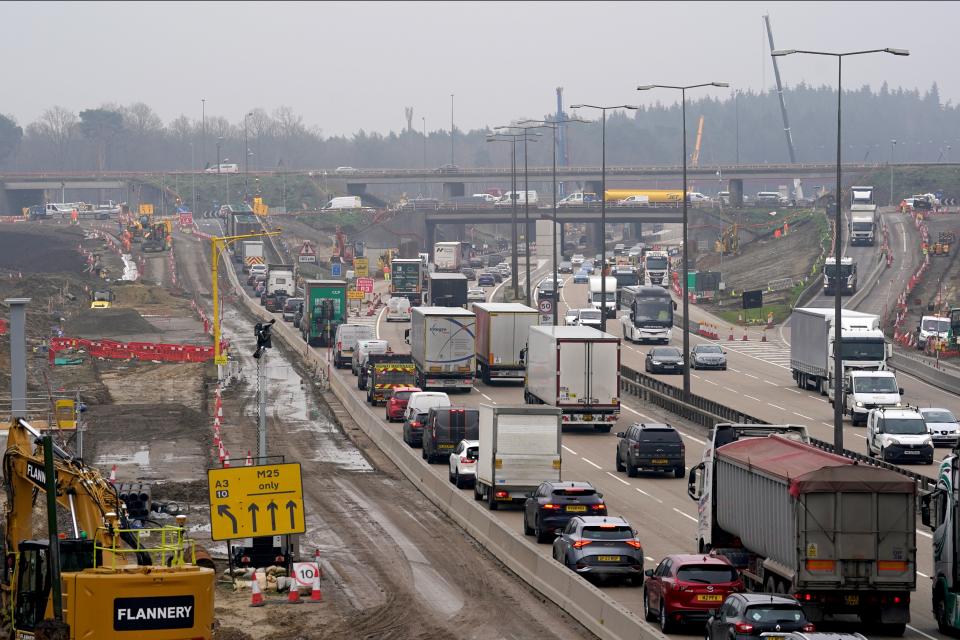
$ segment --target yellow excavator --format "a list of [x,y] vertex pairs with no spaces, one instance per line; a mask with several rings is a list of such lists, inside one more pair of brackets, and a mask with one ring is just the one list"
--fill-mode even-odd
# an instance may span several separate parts
[[[209,640],[212,635],[214,608],[214,568],[198,565],[196,547],[186,536],[184,516],[177,516],[177,525],[150,529],[131,528],[116,489],[97,471],[54,444],[56,501],[68,524],[69,535],[60,534],[58,548],[63,622],[70,626],[70,640],[130,639],[135,640]],[[7,637],[13,640],[32,640],[41,621],[54,618],[52,555],[48,538],[34,539],[34,502],[46,494],[47,481],[40,432],[24,420],[16,417],[10,425],[3,467],[7,493],[4,567],[0,592]]]

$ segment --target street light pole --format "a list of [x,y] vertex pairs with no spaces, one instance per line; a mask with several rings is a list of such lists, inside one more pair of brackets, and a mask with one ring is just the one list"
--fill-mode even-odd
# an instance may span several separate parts
[[894,206],[894,175],[893,158],[895,147],[897,143],[896,139],[891,139],[890,164],[890,206]]
[[245,148],[244,161],[244,199],[246,200],[249,193],[248,189],[249,153],[248,136],[247,121],[250,114],[248,112],[244,117],[244,144]]
[[191,141],[190,143],[191,155],[191,166],[192,188],[192,211],[196,216],[197,212],[197,204],[196,181],[195,149],[195,144]]
[[[839,282],[841,271],[842,241],[842,212],[841,181],[842,177],[841,156],[842,145],[841,128],[842,84],[842,61],[844,57],[872,53],[887,53],[900,56],[909,56],[909,50],[886,48],[879,49],[839,53],[790,49],[772,51],[771,56],[786,56],[796,53],[834,57],[838,60],[837,112],[837,143],[835,207],[835,235],[834,256],[836,260],[836,281],[834,303],[834,327],[837,332],[842,325],[842,310],[841,289]],[[845,403],[843,395],[843,370],[842,349],[837,346],[841,342],[835,339],[833,353],[834,370],[832,379],[834,395],[834,446],[837,451],[843,451],[843,408]]]
[[450,94],[451,100],[451,161],[450,165],[455,165],[455,152],[454,137],[455,133],[454,122],[454,94]]
[[[425,116],[422,116],[423,136],[423,161],[422,166],[424,173],[426,173],[427,163],[427,138],[425,120]],[[422,191],[421,196],[425,197],[426,193],[426,181],[422,185]]]
[[202,105],[202,160],[204,163],[206,168],[207,163],[205,154],[206,146],[205,148],[206,140],[205,115],[205,99],[201,99]]
[[525,244],[525,264],[526,286],[526,306],[531,306],[531,281],[530,258],[529,192],[528,175],[528,145],[527,147],[528,136],[525,130],[523,136],[524,146],[524,181],[525,191],[524,204],[525,226],[524,232]]
[[683,334],[683,397],[685,402],[689,402],[691,390],[690,373],[689,296],[688,288],[689,270],[689,239],[688,234],[689,226],[688,213],[687,170],[685,96],[686,90],[690,89],[710,86],[717,87],[729,87],[729,83],[723,82],[711,82],[692,85],[681,86],[663,85],[643,85],[636,88],[641,91],[657,88],[673,89],[681,91],[682,119],[682,197],[682,281],[681,285],[683,297],[683,318],[682,322]]

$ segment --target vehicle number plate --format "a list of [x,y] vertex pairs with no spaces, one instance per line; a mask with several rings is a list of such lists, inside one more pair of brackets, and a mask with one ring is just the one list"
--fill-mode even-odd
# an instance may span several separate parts
[[652,464],[664,465],[669,463],[668,459],[658,458],[654,459],[651,460]]
[[720,602],[724,600],[724,596],[719,594],[701,594],[696,596],[696,600],[702,602]]
[[587,511],[587,507],[584,505],[571,505],[566,507],[566,512],[583,512]]
[[621,556],[617,555],[602,555],[598,556],[598,560],[602,562],[618,562],[621,560]]
[[438,445],[439,450],[440,449],[451,449],[455,446],[451,443],[442,443]]
[[780,636],[768,635],[764,634],[764,640],[785,640],[785,636]]
[[846,595],[845,598],[845,604],[849,606],[859,606],[859,595]]
[[907,455],[919,455],[921,451],[917,451],[909,450],[908,451],[904,451],[904,454]]
[[594,418],[593,415],[585,415],[584,414],[583,419],[585,422],[593,421]]

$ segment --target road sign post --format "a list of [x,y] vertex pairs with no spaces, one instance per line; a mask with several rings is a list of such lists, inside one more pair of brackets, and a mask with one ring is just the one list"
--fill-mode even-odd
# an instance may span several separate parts
[[283,463],[243,467],[233,467],[208,470],[209,497],[211,525],[211,540],[227,540],[241,538],[306,533],[301,470],[299,463]]

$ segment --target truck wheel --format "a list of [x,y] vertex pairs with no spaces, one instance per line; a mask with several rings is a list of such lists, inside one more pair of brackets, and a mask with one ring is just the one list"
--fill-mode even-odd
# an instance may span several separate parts
[[950,633],[951,629],[947,619],[945,600],[942,592],[938,590],[934,597],[934,602],[933,607],[935,619],[937,623],[939,631],[944,634]]
[[621,472],[625,471],[625,467],[622,463],[620,459],[619,452],[617,452],[615,466],[616,464],[616,471]]
[[480,484],[475,482],[474,487],[474,493],[473,491],[475,501],[481,501],[482,499],[481,488]]
[[492,511],[498,510],[499,505],[496,500],[494,492],[491,487],[486,489],[488,506],[488,509]]
[[630,463],[629,457],[626,462],[626,468],[628,477],[637,477],[638,471],[638,467]]

